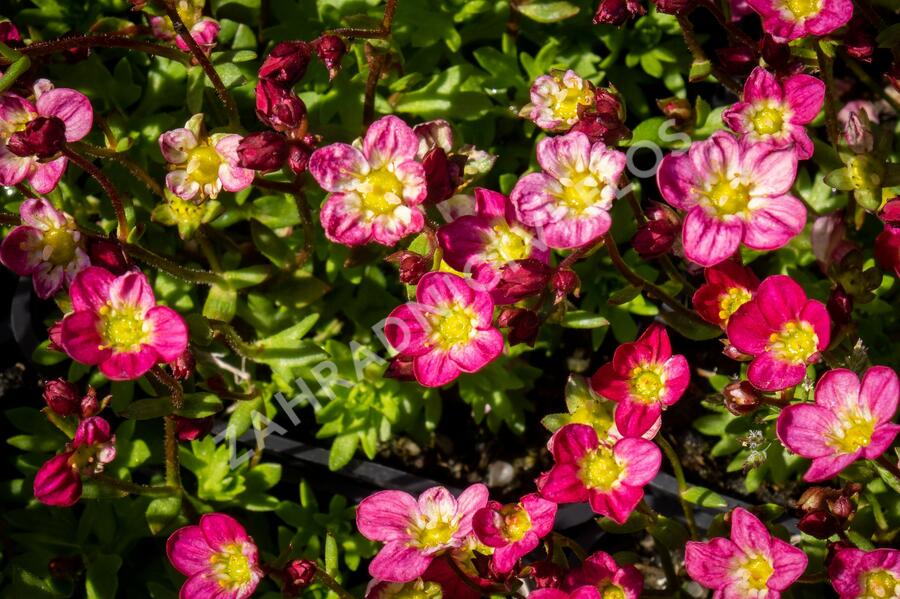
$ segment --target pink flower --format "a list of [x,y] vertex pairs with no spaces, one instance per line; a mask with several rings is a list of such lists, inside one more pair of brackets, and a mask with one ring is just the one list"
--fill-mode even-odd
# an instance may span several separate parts
[[643,486],[655,477],[659,470],[661,459],[661,452],[653,442],[640,438],[625,438],[612,443],[600,441],[593,427],[579,424],[568,424],[556,433],[551,451],[555,461],[553,468],[538,479],[537,483],[539,492],[547,499],[559,503],[579,503],[588,501],[595,512],[609,517],[622,525],[643,497]]
[[779,599],[782,592],[803,574],[807,565],[807,556],[803,551],[771,535],[760,520],[743,508],[736,508],[731,515],[731,538],[716,537],[707,542],[688,541],[685,552],[685,568],[692,579],[705,587],[716,591],[715,597],[742,599],[760,598]]
[[895,372],[888,367],[876,366],[867,370],[861,381],[854,372],[842,368],[828,371],[819,380],[815,389],[815,404],[801,403],[785,407],[778,416],[777,433],[782,443],[794,453],[812,459],[812,464],[803,478],[811,483],[832,478],[857,459],[875,460],[888,449],[900,430],[900,426],[892,423],[900,397],[900,383]]
[[473,523],[475,533],[480,541],[489,547],[493,547],[492,562],[495,571],[502,574],[512,571],[517,561],[538,547],[542,538],[551,532],[557,510],[556,504],[542,498],[537,494],[530,494],[523,497],[519,503],[505,505],[492,501],[475,513]]
[[606,147],[602,142],[591,143],[584,133],[572,132],[562,136],[546,138],[537,143],[537,159],[544,172],[525,175],[515,185],[510,196],[521,223],[540,229],[548,247],[560,249],[575,248],[588,244],[607,232],[611,224],[609,211],[616,196],[618,182],[625,165],[625,154]]
[[416,290],[416,301],[401,305],[392,311],[386,322],[385,335],[391,346],[403,356],[413,358],[413,372],[417,381],[424,386],[435,387],[448,383],[458,377],[461,372],[475,372],[496,358],[503,351],[504,337],[492,324],[494,303],[488,293],[472,289],[463,278],[449,273],[431,272],[421,277]]
[[[178,0],[177,5],[178,13],[187,28],[190,32],[191,36],[206,53],[210,53],[215,46],[215,40],[221,27],[216,20],[203,16],[203,10],[206,0]],[[190,52],[189,47],[175,31],[171,20],[166,16],[152,16],[149,20],[153,35],[159,39],[166,41],[174,41],[178,48],[185,52]]]
[[258,550],[253,540],[233,517],[219,513],[212,513],[201,516],[199,524],[182,527],[174,532],[166,542],[167,557],[177,571],[188,577],[178,595],[183,599],[246,599],[253,594],[263,574],[258,562]]
[[444,487],[432,487],[421,494],[417,499],[402,491],[381,491],[369,496],[361,502],[357,510],[356,523],[360,533],[368,539],[386,543],[369,565],[369,574],[380,580],[399,583],[412,581],[423,574],[436,556],[450,549],[461,546],[472,531],[472,520],[476,512],[487,504],[488,488],[481,483],[469,487],[457,499]]
[[579,121],[579,109],[584,110],[590,108],[594,103],[594,92],[593,85],[570,69],[565,72],[539,76],[534,82],[530,91],[531,102],[522,109],[522,116],[526,115],[541,129],[556,132],[566,132]]
[[818,115],[824,101],[825,84],[815,77],[803,74],[793,74],[780,83],[775,75],[761,67],[756,67],[745,82],[742,100],[728,108],[722,114],[723,121],[733,130],[752,142],[767,142],[779,148],[794,144],[799,159],[804,160],[811,157],[815,148],[804,127]]
[[759,280],[750,268],[741,265],[739,261],[727,260],[704,270],[705,284],[701,285],[693,295],[692,304],[697,313],[705,320],[715,325],[725,328],[731,316],[744,304],[751,300],[759,284]]
[[626,437],[638,437],[646,433],[660,417],[662,410],[677,402],[685,392],[690,381],[690,371],[686,357],[673,354],[666,328],[654,322],[635,342],[622,344],[616,350],[612,361],[602,366],[591,378],[591,386],[596,393],[616,403],[615,416],[616,428]]
[[828,574],[832,585],[841,599],[859,599],[900,597],[900,551],[893,549],[878,549],[868,552],[853,548],[844,548],[837,551],[829,566]]
[[853,6],[851,0],[747,0],[748,5],[761,16],[764,31],[772,36],[777,42],[786,42],[809,35],[822,36],[830,33],[848,23],[853,13]]
[[365,594],[365,599],[404,599],[408,598],[423,599],[440,599],[444,598],[443,590],[440,584],[430,581],[423,581],[421,578],[416,580],[404,583],[396,583],[374,580],[369,585]]
[[210,198],[215,199],[222,190],[232,192],[240,191],[250,186],[255,175],[253,171],[239,166],[240,161],[237,149],[243,137],[235,134],[215,134],[207,136],[203,127],[203,114],[196,114],[187,121],[184,127],[165,132],[159,139],[160,148],[163,156],[168,163],[169,172],[166,176],[166,187],[181,199],[200,201]]
[[419,145],[419,140],[413,130],[396,116],[388,115],[378,120],[369,127],[359,149],[348,144],[336,143],[316,150],[309,159],[309,171],[322,188],[331,193],[321,208],[320,219],[328,239],[353,247],[373,241],[390,247],[404,237],[423,230],[424,216],[419,206],[425,199],[427,191],[424,168],[415,159]]
[[685,256],[701,266],[711,266],[725,260],[737,250],[741,242],[752,249],[767,250],[780,248],[801,231],[806,221],[806,208],[802,202],[788,193],[795,179],[797,170],[797,156],[792,148],[778,149],[769,144],[749,144],[740,142],[727,132],[719,131],[706,140],[693,143],[687,153],[671,153],[663,159],[657,172],[657,182],[664,199],[673,206],[687,211],[682,234]]
[[491,290],[495,302],[501,304],[510,303],[506,297],[494,290],[501,277],[501,270],[512,262],[528,259],[533,259],[548,263],[549,252],[531,228],[520,223],[516,216],[514,207],[507,197],[497,192],[477,187],[475,214],[460,217],[439,229],[437,235],[443,254],[444,261],[458,271],[472,274],[483,290]]
[[19,276],[32,276],[35,293],[43,300],[54,295],[73,280],[76,274],[91,264],[84,247],[84,241],[75,226],[74,219],[66,213],[58,210],[46,199],[26,199],[20,206],[19,210],[23,224],[14,228],[0,245],[0,262]]
[[[51,160],[52,156],[20,155],[33,143],[23,143],[16,147],[18,154],[13,152],[9,145],[12,138],[29,133],[29,125],[39,121],[54,125],[53,129],[64,138],[54,141],[53,156],[63,141],[72,142],[82,139],[90,131],[93,121],[93,110],[87,97],[75,90],[64,88],[55,89],[47,81],[45,85],[35,87],[36,99],[34,103],[12,92],[0,92],[0,185],[13,186],[25,180],[39,193],[44,194],[53,191],[66,168],[67,158],[61,156]],[[32,151],[40,151],[36,145]],[[35,130],[33,137],[38,136]]]
[[47,505],[59,507],[68,507],[75,504],[80,498],[82,493],[81,475],[92,475],[102,472],[105,465],[114,460],[116,456],[115,437],[111,432],[109,423],[103,418],[95,416],[83,419],[79,423],[72,441],[66,445],[66,450],[47,461],[38,471],[34,482],[33,489],[35,498]]
[[776,275],[767,278],[762,282],[752,300],[742,305],[731,317],[727,325],[726,331],[730,341],[741,352],[754,357],[748,370],[748,379],[757,388],[764,391],[780,390],[799,384],[805,376],[807,365],[820,360],[820,352],[828,346],[830,339],[830,320],[826,307],[820,302],[808,299],[802,288],[790,276]]
[[586,587],[597,589],[599,593],[598,597],[605,599],[638,599],[643,589],[643,578],[639,571],[633,565],[619,566],[612,556],[602,551],[598,551],[586,558],[579,568],[569,573],[565,581],[565,588],[572,589],[580,589]]
[[93,266],[79,272],[70,288],[73,311],[63,318],[61,328],[61,343],[67,355],[84,364],[98,365],[101,372],[110,380],[135,380],[157,363],[171,362],[180,356],[189,343],[186,323],[178,313],[165,306],[158,306],[153,292],[144,273],[132,271],[117,277],[105,269]]
[[568,592],[555,588],[545,588],[536,590],[528,595],[529,599],[605,599],[597,588],[590,586],[583,586]]

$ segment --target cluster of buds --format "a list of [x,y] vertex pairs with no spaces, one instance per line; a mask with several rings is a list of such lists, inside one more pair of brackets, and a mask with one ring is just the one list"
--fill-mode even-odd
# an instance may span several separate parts
[[646,8],[637,0],[601,0],[596,10],[593,20],[593,24],[608,24],[616,26],[622,26],[628,21],[636,17],[646,14]]
[[59,416],[77,416],[81,418],[89,418],[98,414],[110,401],[110,396],[99,401],[95,389],[89,385],[85,394],[81,393],[76,385],[63,378],[57,378],[46,383],[44,387],[43,398],[49,409]]
[[805,491],[797,502],[797,507],[802,511],[803,515],[798,523],[798,528],[803,532],[819,539],[826,539],[846,529],[855,510],[852,498],[861,491],[861,485],[857,483],[848,483],[844,488],[838,489],[823,487],[811,487]]

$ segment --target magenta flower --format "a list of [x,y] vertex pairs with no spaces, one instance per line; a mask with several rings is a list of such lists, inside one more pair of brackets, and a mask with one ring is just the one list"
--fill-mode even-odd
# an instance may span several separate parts
[[900,430],[900,426],[892,423],[900,397],[900,384],[896,373],[888,367],[876,366],[866,370],[861,382],[854,372],[843,368],[827,371],[816,384],[814,404],[804,403],[788,406],[780,412],[777,423],[777,434],[782,443],[794,453],[811,459],[812,463],[804,477],[809,483],[830,479],[859,458],[875,460],[888,449]]
[[806,36],[823,36],[834,31],[849,22],[853,13],[853,5],[851,0],[746,0],[749,5],[762,19],[764,31],[777,41],[782,43]]
[[80,421],[72,441],[66,445],[66,450],[47,461],[38,471],[35,478],[33,488],[35,498],[47,505],[59,507],[68,507],[77,503],[82,494],[82,475],[93,475],[102,472],[106,465],[116,458],[115,437],[111,432],[109,423],[101,417],[93,416]]
[[391,247],[403,237],[421,231],[424,225],[424,216],[419,205],[426,199],[427,189],[424,168],[415,159],[419,146],[419,140],[414,131],[396,116],[388,115],[373,123],[368,129],[359,149],[354,145],[336,143],[316,150],[309,159],[309,171],[321,187],[330,193],[320,212],[320,219],[327,237],[332,241],[350,246],[360,245],[372,241]]
[[[219,23],[214,19],[203,16],[203,10],[206,0],[178,0],[176,7],[178,13],[192,37],[207,54],[215,47],[215,41],[220,29]],[[153,35],[159,39],[166,41],[174,41],[178,48],[185,52],[190,52],[189,46],[176,33],[170,19],[166,16],[152,16],[149,20]]]
[[741,265],[739,261],[727,260],[704,270],[705,283],[699,287],[692,297],[692,305],[699,315],[705,320],[715,325],[725,328],[731,316],[743,305],[751,300],[759,285],[759,280],[750,268]]
[[428,387],[439,387],[457,378],[461,372],[476,372],[499,355],[503,349],[504,341],[502,334],[492,323],[494,303],[488,293],[472,289],[463,278],[453,274],[441,272],[431,272],[421,277],[416,290],[416,302],[409,302],[394,309],[388,317],[384,331],[388,342],[403,357],[412,358],[415,378],[421,384]]
[[522,115],[526,116],[542,129],[555,132],[566,132],[579,121],[579,109],[584,110],[590,108],[594,103],[594,89],[590,82],[580,77],[571,69],[565,72],[539,76],[534,82],[530,90],[531,103],[522,108]]
[[812,156],[814,148],[805,126],[817,116],[824,102],[825,84],[815,77],[804,74],[793,74],[780,83],[775,75],[761,67],[756,67],[745,82],[742,100],[723,111],[722,118],[729,127],[750,142],[767,142],[779,148],[794,144],[798,159],[805,160]]
[[54,295],[73,280],[76,274],[91,264],[84,247],[84,241],[76,228],[74,219],[66,213],[58,210],[47,200],[31,198],[24,201],[19,208],[22,224],[14,228],[0,245],[0,262],[19,276],[32,276],[35,293],[43,300]]
[[39,193],[44,194],[53,191],[66,168],[67,157],[55,157],[64,143],[78,141],[87,135],[93,124],[93,110],[87,97],[75,90],[64,88],[55,88],[43,79],[41,85],[35,85],[36,99],[34,103],[12,92],[0,92],[0,185],[13,186],[25,180]]
[[602,551],[598,551],[585,559],[579,568],[569,573],[565,580],[565,588],[578,590],[586,587],[593,588],[600,592],[597,597],[604,599],[638,599],[643,589],[643,576],[633,565],[619,566],[612,556]]
[[258,562],[258,550],[253,540],[233,517],[219,513],[201,515],[199,525],[189,525],[176,530],[168,539],[166,545],[167,556],[175,569],[188,578],[181,588],[179,596],[184,599],[246,599],[253,594],[263,574]]
[[782,592],[803,574],[807,565],[807,556],[803,551],[771,535],[760,520],[743,508],[735,508],[731,515],[731,538],[716,537],[706,542],[688,541],[685,552],[685,568],[692,579],[707,588],[715,590],[715,597],[749,599],[754,598],[779,599]]
[[501,279],[501,272],[504,267],[518,260],[533,259],[547,264],[549,256],[546,246],[537,238],[534,230],[520,223],[516,216],[514,207],[507,197],[497,192],[477,187],[475,191],[475,214],[460,217],[439,229],[437,235],[443,254],[444,261],[458,271],[472,275],[479,284],[479,289],[490,290],[496,304],[512,303],[510,298],[495,288]]
[[741,243],[753,249],[768,250],[780,248],[801,231],[806,221],[806,208],[802,202],[788,193],[795,179],[797,170],[797,156],[792,148],[777,149],[770,144],[748,144],[740,142],[727,132],[719,131],[706,140],[693,143],[687,153],[669,154],[662,161],[657,172],[657,182],[664,199],[673,206],[688,211],[684,220],[682,235],[685,254],[688,259],[703,266],[712,266],[731,256]]
[[520,222],[540,230],[546,244],[552,248],[561,249],[576,248],[592,242],[607,232],[612,224],[609,211],[617,194],[617,185],[626,162],[625,155],[598,142],[592,144],[584,133],[572,132],[562,136],[546,138],[537,143],[537,159],[544,172],[527,174],[517,182],[510,195]]
[[368,566],[370,575],[380,580],[400,583],[412,581],[423,574],[436,556],[450,549],[460,547],[472,531],[472,520],[476,512],[487,504],[489,490],[482,484],[475,484],[466,489],[457,499],[444,487],[432,487],[421,494],[417,499],[402,491],[381,491],[369,496],[361,502],[357,510],[356,524],[363,537],[386,544]]
[[612,361],[602,366],[591,378],[591,386],[596,393],[617,403],[614,416],[617,429],[624,437],[638,437],[645,434],[659,419],[663,409],[677,402],[684,393],[690,382],[689,364],[683,355],[673,355],[669,338],[664,326],[654,323],[635,342],[622,344],[616,349]]
[[600,441],[594,429],[590,426],[578,424],[568,424],[556,433],[551,451],[555,461],[553,468],[538,479],[537,483],[539,492],[547,499],[559,503],[579,503],[588,501],[594,512],[609,517],[622,525],[643,497],[643,486],[655,477],[659,470],[661,459],[661,452],[653,442],[640,438],[624,438],[613,443]]
[[511,572],[518,560],[539,546],[541,539],[551,532],[557,510],[556,504],[541,497],[537,494],[528,494],[515,504],[503,505],[495,501],[491,501],[475,513],[473,521],[474,532],[482,543],[494,549],[492,556],[492,564],[495,571],[502,574]]
[[748,379],[757,388],[764,391],[780,390],[797,385],[805,377],[807,365],[820,360],[820,352],[828,346],[830,339],[830,320],[826,307],[820,302],[808,299],[802,288],[790,276],[776,275],[767,278],[762,282],[752,300],[742,305],[731,317],[727,325],[726,331],[730,341],[739,351],[754,357],[748,371]]
[[233,192],[240,191],[250,186],[255,176],[254,171],[241,167],[237,149],[243,137],[235,134],[214,134],[208,137],[203,126],[203,114],[196,114],[187,121],[184,127],[165,132],[159,139],[160,148],[163,156],[168,163],[169,172],[166,176],[166,187],[180,198],[199,202],[208,198],[215,199],[222,190]]
[[829,580],[841,599],[867,599],[900,597],[900,551],[893,549],[878,549],[868,552],[853,548],[844,548],[837,551],[829,566]]
[[101,372],[110,380],[135,380],[157,363],[171,362],[180,356],[189,343],[186,323],[178,313],[165,306],[158,306],[153,292],[144,273],[132,271],[117,277],[105,269],[93,266],[79,272],[70,287],[73,311],[65,316],[61,325],[61,343],[65,352],[76,361],[90,365],[98,365]]

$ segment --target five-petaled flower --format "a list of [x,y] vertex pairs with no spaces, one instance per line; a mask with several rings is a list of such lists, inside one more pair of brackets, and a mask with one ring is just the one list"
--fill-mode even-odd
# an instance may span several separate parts
[[263,575],[258,563],[258,548],[240,523],[230,516],[218,512],[201,515],[199,525],[190,525],[176,530],[169,538],[166,545],[168,558],[176,570],[188,577],[180,590],[180,597],[194,599],[246,599],[252,595]]
[[693,307],[704,320],[724,328],[733,314],[743,305],[751,300],[759,284],[759,280],[750,268],[741,265],[739,261],[727,260],[704,270],[705,284],[701,285],[693,295],[692,300]]
[[48,200],[31,198],[24,201],[19,208],[22,224],[14,228],[0,245],[0,262],[19,276],[32,276],[35,292],[42,300],[51,297],[72,281],[79,272],[91,264],[84,247],[84,241],[71,216],[57,209]]
[[826,308],[821,302],[808,299],[802,287],[787,275],[775,275],[767,278],[761,283],[752,300],[742,305],[729,319],[726,330],[729,340],[738,351],[754,356],[748,371],[748,379],[757,388],[764,391],[776,391],[797,385],[805,377],[807,365],[818,361],[830,340],[830,318]]
[[888,449],[900,430],[900,426],[892,423],[900,397],[900,384],[896,373],[890,368],[876,365],[866,371],[861,381],[854,372],[843,368],[827,371],[815,386],[815,404],[804,403],[788,406],[780,412],[777,423],[777,434],[786,447],[795,453],[812,460],[812,464],[804,476],[805,481],[816,482],[832,478],[858,458],[876,459]]
[[743,508],[736,508],[731,514],[731,538],[716,537],[706,542],[688,541],[685,552],[685,568],[692,579],[705,587],[716,591],[715,596],[737,599],[779,599],[782,592],[803,574],[807,565],[807,555],[800,549],[771,535],[760,520]]
[[419,146],[419,139],[411,128],[398,117],[388,115],[373,123],[360,144],[335,143],[316,150],[309,159],[309,171],[321,187],[330,193],[320,211],[320,219],[326,235],[332,241],[350,246],[360,245],[373,241],[390,247],[406,236],[421,231],[424,225],[424,215],[419,205],[426,199],[427,189],[424,168],[415,159]]
[[605,234],[611,226],[609,211],[617,195],[617,185],[626,164],[626,156],[600,142],[592,144],[587,136],[580,132],[571,132],[565,135],[543,139],[537,145],[537,159],[544,172],[527,174],[516,183],[510,195],[520,221],[525,224],[537,228],[548,246],[557,249],[569,249],[583,246]]
[[869,552],[854,548],[842,548],[837,551],[829,565],[828,574],[832,585],[841,599],[876,599],[900,597],[900,549],[877,549]]
[[611,555],[602,551],[597,551],[585,559],[580,567],[570,572],[565,581],[564,587],[570,589],[594,588],[598,591],[597,598],[602,599],[638,599],[643,589],[643,575],[632,565],[619,566]]
[[747,0],[747,4],[762,17],[763,30],[779,42],[787,42],[805,36],[823,36],[830,33],[848,23],[853,13],[853,5],[851,0]]
[[806,221],[806,209],[803,202],[788,194],[797,174],[797,156],[793,148],[787,147],[779,149],[767,143],[749,143],[739,141],[729,133],[720,130],[706,140],[693,143],[687,153],[671,153],[663,159],[657,172],[657,182],[664,199],[673,206],[687,211],[682,230],[682,240],[686,257],[697,264],[711,266],[725,260],[735,252],[741,243],[755,250],[770,250],[780,248],[801,231]]
[[683,355],[673,355],[670,341],[664,326],[654,322],[635,342],[621,344],[616,350],[612,361],[602,366],[591,378],[591,386],[596,393],[617,403],[615,411],[615,423],[619,432],[626,437],[637,437],[645,434],[658,420],[663,410],[679,400],[689,385],[690,373],[688,362]]
[[417,499],[402,491],[380,491],[363,500],[357,510],[357,528],[364,537],[385,544],[369,565],[369,574],[380,580],[399,583],[412,581],[423,574],[437,555],[454,548],[462,546],[472,531],[472,521],[476,512],[488,503],[488,490],[482,483],[468,487],[457,499],[444,487],[433,487],[423,492]]
[[533,493],[524,496],[518,503],[504,505],[494,501],[488,502],[487,506],[476,512],[473,521],[474,531],[480,541],[489,547],[493,547],[492,564],[495,571],[502,574],[512,571],[518,560],[532,551],[539,545],[542,538],[551,532],[557,510],[556,504]]
[[207,136],[203,124],[203,114],[196,114],[187,121],[184,127],[165,132],[159,139],[160,148],[163,156],[168,163],[169,172],[166,176],[166,185],[171,192],[183,199],[199,202],[209,198],[215,199],[222,190],[233,192],[240,191],[250,186],[255,175],[254,171],[241,167],[237,149],[242,139],[241,135],[219,133]]
[[527,116],[539,127],[547,131],[560,132],[568,131],[579,119],[579,113],[594,104],[594,87],[590,82],[580,77],[571,69],[563,73],[554,73],[539,76],[534,82],[530,90],[531,103],[522,108],[522,114]]
[[38,194],[48,193],[55,188],[66,168],[68,159],[64,156],[57,156],[64,143],[78,141],[87,135],[93,125],[93,110],[87,97],[78,91],[65,88],[53,88],[49,81],[40,80],[34,85],[35,103],[12,92],[0,92],[0,184],[8,186],[16,185],[26,180]]
[[825,98],[825,84],[817,78],[806,74],[793,74],[780,83],[775,75],[761,67],[756,67],[745,83],[741,102],[736,103],[722,112],[723,121],[733,130],[752,142],[767,142],[778,148],[793,144],[799,159],[804,160],[812,156],[814,148],[805,127],[818,115]]
[[540,494],[547,499],[559,503],[574,503],[589,502],[594,512],[607,516],[622,525],[644,496],[643,487],[657,475],[661,462],[661,452],[654,443],[642,438],[624,438],[615,442],[601,441],[592,427],[580,424],[570,424],[557,431],[550,449],[556,464],[538,479],[537,484]]
[[117,277],[103,268],[92,266],[78,273],[70,287],[73,311],[63,318],[61,326],[61,344],[65,352],[76,361],[90,365],[98,365],[101,372],[110,380],[132,380],[141,376],[157,363],[171,362],[180,356],[189,343],[186,323],[180,315],[169,307],[157,305],[153,291],[145,275],[138,271],[131,271]]
[[496,358],[503,351],[504,340],[500,331],[492,325],[494,303],[489,294],[472,288],[465,279],[451,273],[431,272],[421,278],[416,289],[416,301],[407,303],[395,308],[387,318],[384,331],[387,341],[401,356],[413,359],[413,372],[417,381],[424,386],[435,387],[443,385],[457,378],[461,372],[475,372]]

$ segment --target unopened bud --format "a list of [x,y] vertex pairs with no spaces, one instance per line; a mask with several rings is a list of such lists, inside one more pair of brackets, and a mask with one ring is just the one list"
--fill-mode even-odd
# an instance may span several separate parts
[[829,314],[834,322],[839,325],[846,325],[852,320],[853,302],[851,297],[843,289],[839,284],[832,291],[827,302],[826,307]]
[[459,165],[449,160],[447,153],[441,147],[434,147],[426,153],[422,162],[426,180],[427,190],[427,196],[426,201],[436,203],[446,200],[453,195],[462,178]]
[[53,412],[59,415],[64,416],[72,415],[80,412],[80,405],[81,395],[76,385],[62,378],[57,378],[46,383],[44,388],[43,399]]
[[297,597],[302,589],[306,588],[314,581],[318,567],[315,561],[301,559],[292,561],[284,570],[284,597]]
[[213,416],[196,419],[175,416],[175,432],[177,440],[185,442],[196,440],[205,437],[211,431],[213,424]]
[[292,131],[300,126],[306,117],[306,107],[302,100],[291,90],[285,88],[274,82],[266,80],[259,80],[256,89],[256,113],[261,122],[277,131]]
[[119,275],[123,274],[129,270],[129,266],[121,247],[117,242],[101,238],[91,238],[88,248],[88,252],[91,264],[95,266],[101,266],[115,275]]
[[573,293],[577,296],[580,286],[580,280],[577,274],[572,270],[566,268],[561,270],[556,270],[551,277],[550,283],[555,295],[554,303],[557,304],[564,300],[568,295]]
[[62,148],[66,141],[65,137],[66,125],[60,118],[53,116],[40,116],[27,123],[24,130],[14,133],[7,142],[7,148],[14,154],[21,157],[37,156],[39,158],[48,158],[58,153]]
[[749,381],[739,381],[728,384],[723,390],[723,393],[725,406],[730,412],[736,415],[741,415],[750,413],[757,409],[761,403],[761,398],[759,394]]
[[694,115],[693,107],[687,99],[675,97],[663,98],[657,101],[657,105],[665,117],[670,118],[675,120],[677,125],[684,126],[693,121]]
[[184,381],[188,379],[193,375],[195,368],[195,359],[191,350],[188,346],[175,360],[169,363],[172,374],[177,380]]
[[319,141],[318,136],[308,135],[299,140],[290,140],[288,146],[288,165],[292,172],[299,175],[306,171],[310,157]]
[[512,304],[522,299],[536,294],[543,290],[547,284],[553,271],[547,264],[535,259],[526,259],[508,263],[501,269],[500,280],[492,291],[498,304]]
[[736,75],[743,75],[749,72],[752,68],[758,64],[759,55],[757,51],[747,46],[742,45],[720,48],[715,50],[722,66],[729,74]]
[[313,43],[317,55],[329,73],[329,78],[333,80],[337,75],[340,70],[342,59],[347,50],[346,45],[340,37],[333,35],[326,35],[319,38]]
[[413,361],[411,357],[397,356],[390,360],[389,364],[385,371],[383,376],[386,378],[404,381],[411,381],[415,380],[413,369]]
[[82,418],[89,418],[98,414],[103,407],[100,401],[98,400],[96,391],[93,387],[89,386],[87,392],[80,400],[80,412]]
[[642,258],[647,259],[659,257],[668,253],[672,248],[680,233],[681,223],[676,213],[665,205],[653,203],[647,213],[648,220],[640,225],[632,241],[632,245]]
[[507,336],[510,346],[516,345],[520,343],[524,343],[533,347],[539,331],[541,322],[538,314],[530,310],[519,308],[507,308],[501,312],[498,318],[498,325],[502,328],[509,328]]
[[286,87],[292,86],[303,77],[310,61],[312,50],[309,43],[302,41],[285,41],[275,45],[259,69],[259,78],[274,81]]
[[272,131],[264,131],[250,134],[244,137],[238,145],[237,150],[240,167],[265,172],[277,170],[283,166],[288,157],[288,145],[283,135]]
[[390,255],[385,259],[389,262],[396,265],[399,269],[399,278],[401,282],[410,285],[416,285],[421,277],[430,271],[433,262],[433,258],[429,256],[425,256],[406,250],[401,250]]
[[825,511],[816,511],[804,515],[799,521],[797,526],[802,532],[819,539],[826,539],[837,533],[841,528],[840,524],[835,517]]
[[593,24],[610,24],[616,26],[620,26],[630,19],[645,14],[647,9],[636,0],[601,0],[598,6],[593,19]]

